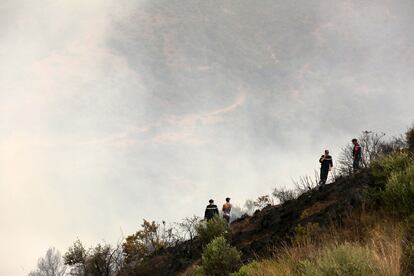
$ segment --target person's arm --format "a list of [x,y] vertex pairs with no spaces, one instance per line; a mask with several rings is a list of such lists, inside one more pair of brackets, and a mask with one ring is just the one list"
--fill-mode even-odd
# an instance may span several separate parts
[[325,156],[323,154],[319,160],[319,161],[321,164],[324,160]]
[[333,167],[333,159],[331,157],[330,162],[330,166]]
[[208,209],[207,207],[205,210],[204,219],[207,219]]

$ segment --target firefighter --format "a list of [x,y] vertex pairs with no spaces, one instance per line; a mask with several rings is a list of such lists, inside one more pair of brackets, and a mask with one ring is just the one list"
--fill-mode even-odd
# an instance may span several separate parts
[[219,214],[218,207],[214,204],[214,200],[212,199],[209,200],[209,206],[208,204],[205,210],[205,214],[204,219],[206,219],[208,221],[212,219],[215,216]]
[[329,150],[325,150],[324,155],[321,156],[319,160],[320,164],[321,164],[320,175],[320,186],[326,185],[324,184],[326,183],[328,176],[329,172],[333,166],[333,162],[332,158],[329,154]]

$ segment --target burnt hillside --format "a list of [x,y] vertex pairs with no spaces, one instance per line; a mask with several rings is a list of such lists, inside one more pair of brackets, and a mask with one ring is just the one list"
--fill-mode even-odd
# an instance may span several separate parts
[[[374,187],[375,183],[369,171],[364,171],[354,175],[337,179],[334,183],[325,186],[323,190],[315,189],[301,195],[296,199],[288,201],[281,205],[269,206],[251,216],[244,216],[231,224],[232,238],[232,244],[242,251],[244,261],[249,261],[255,258],[266,257],[273,253],[274,249],[289,241],[298,225],[317,224],[322,227],[332,223],[341,223],[342,219],[362,207],[366,191]],[[150,258],[137,267],[124,268],[120,275],[176,275],[182,273],[200,259],[202,250],[200,242],[196,240],[192,243],[186,241],[172,248],[167,249]]]

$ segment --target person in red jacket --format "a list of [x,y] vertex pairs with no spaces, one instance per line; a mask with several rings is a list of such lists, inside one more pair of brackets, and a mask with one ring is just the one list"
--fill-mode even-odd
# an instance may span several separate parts
[[354,172],[358,171],[360,169],[360,165],[362,158],[362,149],[358,142],[358,141],[355,137],[352,141],[353,145],[354,145],[352,154],[353,158],[353,168]]

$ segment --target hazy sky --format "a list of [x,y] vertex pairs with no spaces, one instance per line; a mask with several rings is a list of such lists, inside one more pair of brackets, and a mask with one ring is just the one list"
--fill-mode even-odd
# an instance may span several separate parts
[[34,268],[38,257],[43,256],[49,246],[55,246],[64,252],[77,237],[89,246],[102,241],[115,242],[122,234],[127,235],[136,231],[143,218],[172,221],[194,214],[201,215],[209,197],[220,203],[228,195],[240,206],[245,200],[270,192],[273,186],[291,186],[291,178],[313,173],[318,167],[317,160],[324,148],[330,148],[335,158],[341,147],[363,130],[383,131],[391,135],[402,133],[414,120],[414,2],[410,0],[285,1],[279,0],[246,1],[188,0],[117,1],[113,0],[50,0],[32,1],[0,0],[0,275],[24,275]]

